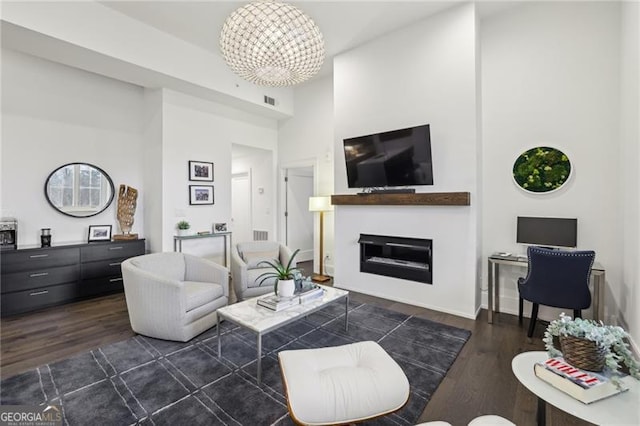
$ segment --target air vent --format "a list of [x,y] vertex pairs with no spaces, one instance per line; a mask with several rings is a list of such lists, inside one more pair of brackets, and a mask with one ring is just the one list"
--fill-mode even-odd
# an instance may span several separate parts
[[275,106],[275,99],[266,95],[264,95],[264,103],[274,106]]

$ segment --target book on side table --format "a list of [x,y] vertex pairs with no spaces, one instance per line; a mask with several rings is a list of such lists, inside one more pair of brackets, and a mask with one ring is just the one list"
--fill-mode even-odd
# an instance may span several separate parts
[[534,364],[534,369],[535,375],[553,386],[580,401],[587,404],[618,394],[629,389],[624,382],[620,382],[620,387],[617,387],[611,380],[611,378],[603,374],[578,369],[565,362],[563,358],[558,357]]

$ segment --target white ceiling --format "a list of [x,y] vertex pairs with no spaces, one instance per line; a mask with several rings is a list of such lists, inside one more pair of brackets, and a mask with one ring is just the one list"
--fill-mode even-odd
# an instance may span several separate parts
[[[433,1],[319,1],[308,0],[289,2],[308,14],[317,24],[324,35],[327,57],[319,75],[325,75],[331,72],[333,56],[367,42],[389,32],[418,21],[445,9],[463,3],[457,0]],[[224,21],[231,12],[249,1],[185,1],[105,1],[101,3],[110,8],[219,55],[218,39]],[[497,2],[504,5],[509,2]]]

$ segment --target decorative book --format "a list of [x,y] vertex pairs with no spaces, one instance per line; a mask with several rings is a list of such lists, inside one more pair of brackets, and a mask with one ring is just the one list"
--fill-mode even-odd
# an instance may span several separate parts
[[261,306],[269,309],[275,311],[280,311],[299,304],[299,298],[296,296],[285,298],[275,295],[270,295],[265,297],[257,299],[257,304]]
[[588,404],[615,395],[629,389],[622,381],[619,387],[611,381],[609,376],[602,374],[584,370],[578,369],[565,362],[563,358],[558,357],[549,359],[544,362],[536,363],[534,369],[536,376],[583,403]]

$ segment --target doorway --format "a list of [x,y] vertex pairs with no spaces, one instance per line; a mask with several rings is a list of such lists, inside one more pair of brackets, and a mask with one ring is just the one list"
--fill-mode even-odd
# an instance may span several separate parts
[[250,172],[237,173],[232,175],[232,216],[231,220],[232,224],[233,237],[235,242],[243,242],[252,240],[251,230],[252,228],[251,207],[251,173]]
[[296,258],[297,262],[301,262],[313,260],[313,252],[314,222],[313,213],[308,210],[308,198],[314,195],[314,169],[311,165],[302,167],[293,167],[284,169],[284,234],[285,244],[293,250],[301,249]]

